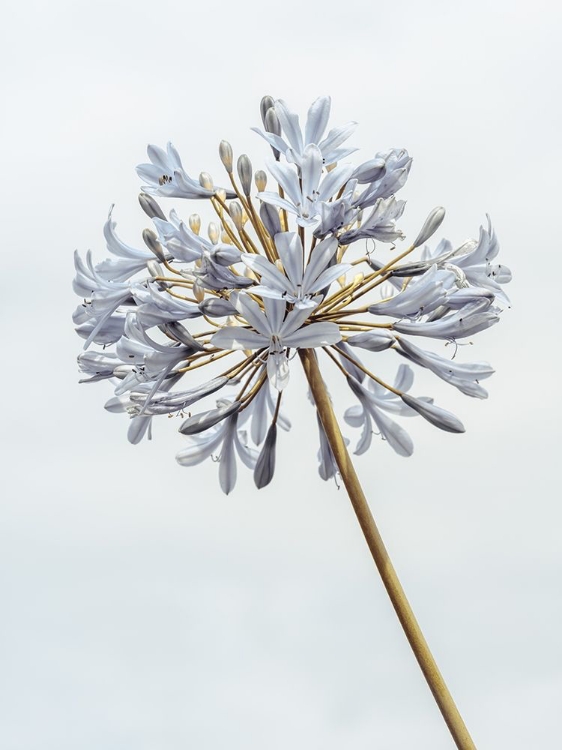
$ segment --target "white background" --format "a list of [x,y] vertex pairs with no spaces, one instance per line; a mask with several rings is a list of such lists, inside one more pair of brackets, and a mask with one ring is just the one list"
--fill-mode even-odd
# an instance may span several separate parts
[[[446,750],[453,745],[384,593],[343,489],[321,482],[315,470],[316,428],[296,360],[286,407],[294,430],[282,436],[275,482],[259,494],[246,474],[228,498],[219,492],[215,463],[183,470],[173,458],[183,443],[172,422],[157,423],[154,442],[134,447],[125,442],[126,420],[101,408],[110,394],[106,384],[79,385],[75,357],[82,343],[73,332],[72,251],[93,249],[99,261],[105,256],[102,227],[111,202],[121,237],[138,246],[146,219],[137,204],[136,164],[145,160],[145,144],[175,142],[190,173],[220,174],[217,144],[224,137],[260,167],[268,148],[248,127],[259,124],[259,100],[264,93],[284,98],[301,114],[320,93],[333,95],[333,125],[355,118],[361,159],[393,146],[408,148],[415,162],[402,196],[410,201],[402,225],[412,238],[431,207],[441,204],[449,209],[442,232],[456,243],[475,235],[489,211],[502,244],[501,261],[513,268],[512,308],[462,356],[494,363],[488,402],[468,400],[440,381],[419,379],[439,404],[457,413],[468,427],[465,436],[444,434],[415,419],[415,455],[403,460],[378,440],[357,466],[381,529],[423,629],[480,750],[555,750],[560,747],[559,710],[562,696],[560,451],[560,26],[562,15],[554,2],[341,2],[210,2],[21,2],[3,10],[0,48],[2,79],[1,281],[3,498],[0,513],[0,746],[5,750],[285,750]],[[344,389],[335,393],[339,414],[351,402]]]

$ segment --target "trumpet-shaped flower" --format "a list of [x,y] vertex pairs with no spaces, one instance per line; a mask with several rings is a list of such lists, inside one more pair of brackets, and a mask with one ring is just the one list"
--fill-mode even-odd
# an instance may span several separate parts
[[[398,396],[382,387],[374,381],[370,380],[367,388],[350,376],[348,380],[349,386],[359,401],[359,405],[350,407],[344,414],[345,422],[354,427],[362,427],[362,434],[355,450],[356,455],[360,455],[368,450],[371,444],[373,432],[372,422],[373,420],[381,435],[398,454],[404,456],[410,456],[413,452],[413,442],[404,428],[387,416],[386,411],[400,416],[414,416],[415,412],[404,405]],[[413,373],[407,365],[400,365],[393,387],[404,392],[410,389],[414,379]]]
[[[204,186],[199,182],[190,177],[184,169],[179,154],[170,141],[165,152],[160,146],[148,145],[147,152],[150,162],[137,165],[137,174],[146,184],[142,186],[142,190],[151,195],[192,199],[209,198],[213,196],[214,190]],[[229,198],[236,197],[232,191],[226,191]]]
[[353,168],[348,165],[339,165],[323,176],[323,162],[321,150],[315,144],[310,144],[304,149],[300,171],[299,173],[293,166],[274,162],[269,163],[269,170],[285,192],[286,198],[282,198],[279,194],[267,191],[258,193],[258,197],[262,200],[295,215],[298,225],[304,227],[317,225],[322,209],[322,204],[332,198],[345,184],[350,179]]
[[205,432],[190,437],[190,444],[176,455],[177,462],[182,466],[193,466],[212,456],[220,448],[216,458],[219,464],[219,480],[221,488],[225,494],[230,494],[236,483],[237,475],[236,454],[249,469],[254,469],[258,456],[258,451],[247,444],[237,429],[238,414],[234,413],[224,421],[210,428]]
[[112,220],[113,206],[111,206],[108,218],[104,226],[104,234],[107,250],[119,259],[107,259],[96,265],[95,270],[100,277],[106,280],[121,282],[126,280],[146,267],[147,262],[154,259],[153,253],[146,250],[139,250],[124,243],[117,235],[115,229],[117,224]]
[[453,272],[441,270],[434,266],[421,276],[413,278],[403,291],[386,300],[369,306],[369,312],[378,315],[386,315],[399,318],[417,318],[422,314],[427,314],[433,311],[446,302],[449,292],[455,288],[455,276]]
[[268,297],[284,300],[298,307],[316,307],[319,301],[313,297],[323,291],[327,291],[333,282],[347,273],[352,267],[348,264],[329,265],[338,247],[336,238],[329,238],[321,242],[312,250],[310,259],[305,269],[304,250],[298,234],[286,232],[274,235],[275,244],[284,269],[284,273],[274,264],[262,256],[254,254],[246,254],[241,257],[245,264],[261,277],[261,283],[251,289],[252,293],[264,298]]
[[272,147],[283,154],[288,162],[302,166],[306,146],[313,145],[317,146],[322,158],[322,162],[329,165],[339,161],[358,149],[352,148],[340,148],[353,132],[358,124],[354,122],[350,122],[343,126],[330,130],[327,136],[323,138],[329,118],[331,106],[331,100],[328,95],[317,99],[309,109],[304,134],[301,129],[298,116],[291,111],[282,99],[276,101],[273,108],[285,137],[269,132],[264,132],[258,128],[251,128],[256,132],[260,134]]
[[286,314],[286,304],[283,300],[264,298],[264,310],[246,294],[240,293],[236,299],[236,307],[251,327],[233,326],[224,327],[212,336],[210,343],[220,349],[243,350],[265,350],[267,361],[267,373],[272,386],[281,392],[289,382],[289,364],[287,354],[287,348],[313,348],[334,344],[341,340],[342,335],[337,325],[328,322],[304,324],[311,314],[308,306],[294,309]]
[[350,230],[342,234],[339,239],[341,244],[349,244],[360,239],[373,239],[385,242],[394,242],[398,239],[404,239],[404,233],[396,227],[396,221],[402,216],[405,206],[405,201],[397,201],[393,196],[389,198],[378,198],[372,211],[357,229]]

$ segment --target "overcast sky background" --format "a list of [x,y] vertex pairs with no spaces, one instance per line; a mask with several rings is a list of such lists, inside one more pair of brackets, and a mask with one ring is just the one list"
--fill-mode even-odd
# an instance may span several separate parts
[[[112,202],[120,236],[137,247],[146,221],[138,206],[135,165],[145,160],[146,143],[175,143],[189,172],[220,174],[217,144],[224,137],[259,166],[268,148],[248,127],[259,124],[259,100],[265,93],[284,98],[301,114],[320,93],[333,95],[332,124],[359,120],[355,141],[364,160],[389,147],[406,147],[414,157],[403,227],[412,238],[430,209],[442,203],[448,210],[442,233],[456,243],[476,234],[489,211],[502,244],[501,261],[513,269],[512,302],[499,325],[479,335],[464,359],[490,360],[496,369],[488,401],[472,401],[435,379],[418,378],[419,387],[466,422],[466,435],[446,435],[418,419],[408,423],[417,447],[412,459],[401,459],[379,441],[356,464],[384,538],[432,649],[480,750],[553,750],[559,746],[559,712],[562,696],[560,494],[560,271],[560,10],[553,1],[344,3],[202,3],[51,0],[10,4],[0,31],[3,167],[0,189],[3,241],[1,289],[3,498],[0,510],[0,746],[5,750],[286,750],[449,750],[450,739],[382,588],[344,491],[316,476],[316,424],[296,361],[287,400],[294,431],[280,440],[277,475],[272,485],[258,494],[245,471],[232,495],[221,495],[214,463],[183,470],[173,458],[183,442],[171,421],[156,425],[154,442],[133,447],[126,442],[126,418],[102,410],[111,390],[105,383],[79,387],[75,358],[82,344],[73,331],[72,251],[90,249],[105,258],[102,227]],[[350,402],[348,394],[334,392],[339,415]]]

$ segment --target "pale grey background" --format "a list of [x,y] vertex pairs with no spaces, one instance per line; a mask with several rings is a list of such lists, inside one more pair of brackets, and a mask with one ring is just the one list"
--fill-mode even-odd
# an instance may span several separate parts
[[133,447],[125,442],[126,421],[103,411],[106,385],[78,386],[75,357],[81,346],[72,329],[72,250],[93,248],[103,258],[102,226],[112,201],[120,235],[134,245],[146,222],[137,205],[138,182],[133,167],[144,159],[145,144],[174,140],[189,171],[219,173],[217,142],[225,137],[260,164],[268,149],[248,128],[259,123],[258,101],[265,92],[283,97],[302,112],[319,93],[333,95],[335,124],[354,118],[361,123],[355,139],[365,157],[392,146],[406,146],[414,157],[404,227],[412,234],[434,204],[448,206],[444,233],[456,242],[474,235],[489,210],[502,243],[502,261],[514,268],[513,309],[467,353],[496,366],[487,403],[468,400],[439,381],[419,379],[441,404],[459,414],[468,428],[463,437],[440,433],[419,420],[411,425],[417,453],[404,461],[379,442],[357,465],[399,572],[439,663],[481,750],[555,750],[561,746],[558,714],[562,697],[559,439],[560,421],[560,25],[562,14],[554,2],[368,2],[278,3],[83,2],[54,0],[10,5],[3,12],[0,46],[2,61],[2,340],[2,426],[0,746],[5,750],[285,750],[403,750],[446,750],[452,745],[381,587],[344,493],[318,479],[315,466],[316,431],[300,373],[291,382],[288,402],[295,429],[281,441],[277,476],[272,487],[258,494],[246,474],[228,499],[219,493],[214,464],[187,471],[173,461],[182,440],[171,424],[157,425],[154,443]]

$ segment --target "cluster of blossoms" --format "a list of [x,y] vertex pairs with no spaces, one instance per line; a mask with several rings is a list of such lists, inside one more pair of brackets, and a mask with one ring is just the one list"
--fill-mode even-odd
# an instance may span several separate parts
[[[117,236],[111,210],[103,231],[111,258],[95,265],[89,252],[84,260],[76,254],[75,292],[85,299],[73,315],[77,333],[86,340],[78,361],[86,382],[109,379],[116,388],[105,409],[130,414],[128,437],[133,444],[151,435],[152,419],[161,415],[180,415],[187,444],[176,456],[180,465],[191,466],[211,456],[218,460],[222,491],[229,493],[236,481],[236,456],[253,471],[257,487],[268,485],[274,473],[277,427],[291,428],[279,408],[296,349],[319,349],[341,372],[356,403],[344,413],[346,424],[362,429],[355,453],[366,452],[376,431],[399,455],[410,456],[414,447],[406,430],[393,418],[420,415],[444,431],[463,432],[462,422],[428,398],[410,395],[414,375],[409,363],[425,368],[469,396],[486,398],[481,382],[494,372],[486,362],[464,363],[414,344],[410,338],[457,342],[497,323],[501,304],[509,303],[500,285],[510,280],[510,270],[494,263],[499,247],[489,221],[478,237],[455,248],[444,239],[432,250],[425,244],[444,220],[444,208],[433,209],[413,243],[388,262],[373,257],[378,243],[394,244],[405,237],[397,226],[406,202],[395,197],[407,180],[412,160],[404,149],[390,149],[355,167],[344,160],[357,149],[343,146],[356,127],[354,122],[326,131],[330,110],[330,97],[321,97],[310,106],[304,130],[284,101],[265,96],[261,103],[263,130],[255,128],[273,150],[267,169],[254,172],[246,154],[234,161],[231,145],[223,140],[218,151],[227,174],[228,188],[217,187],[207,172],[195,179],[186,172],[176,148],[148,146],[149,162],[136,168],[143,183],[139,201],[154,226],[142,232],[146,250],[128,246]],[[172,209],[167,217],[155,197],[205,200],[217,215],[203,236],[199,214],[191,214],[186,223]],[[375,361],[382,351],[395,351],[402,359],[394,384],[386,383],[364,363],[362,350]],[[320,421],[320,475],[327,480],[338,471]],[[210,396],[210,408],[192,413],[192,406]],[[212,378],[201,379],[203,366],[211,366]],[[419,248],[417,261],[409,255]],[[375,290],[375,299],[364,296]]]

